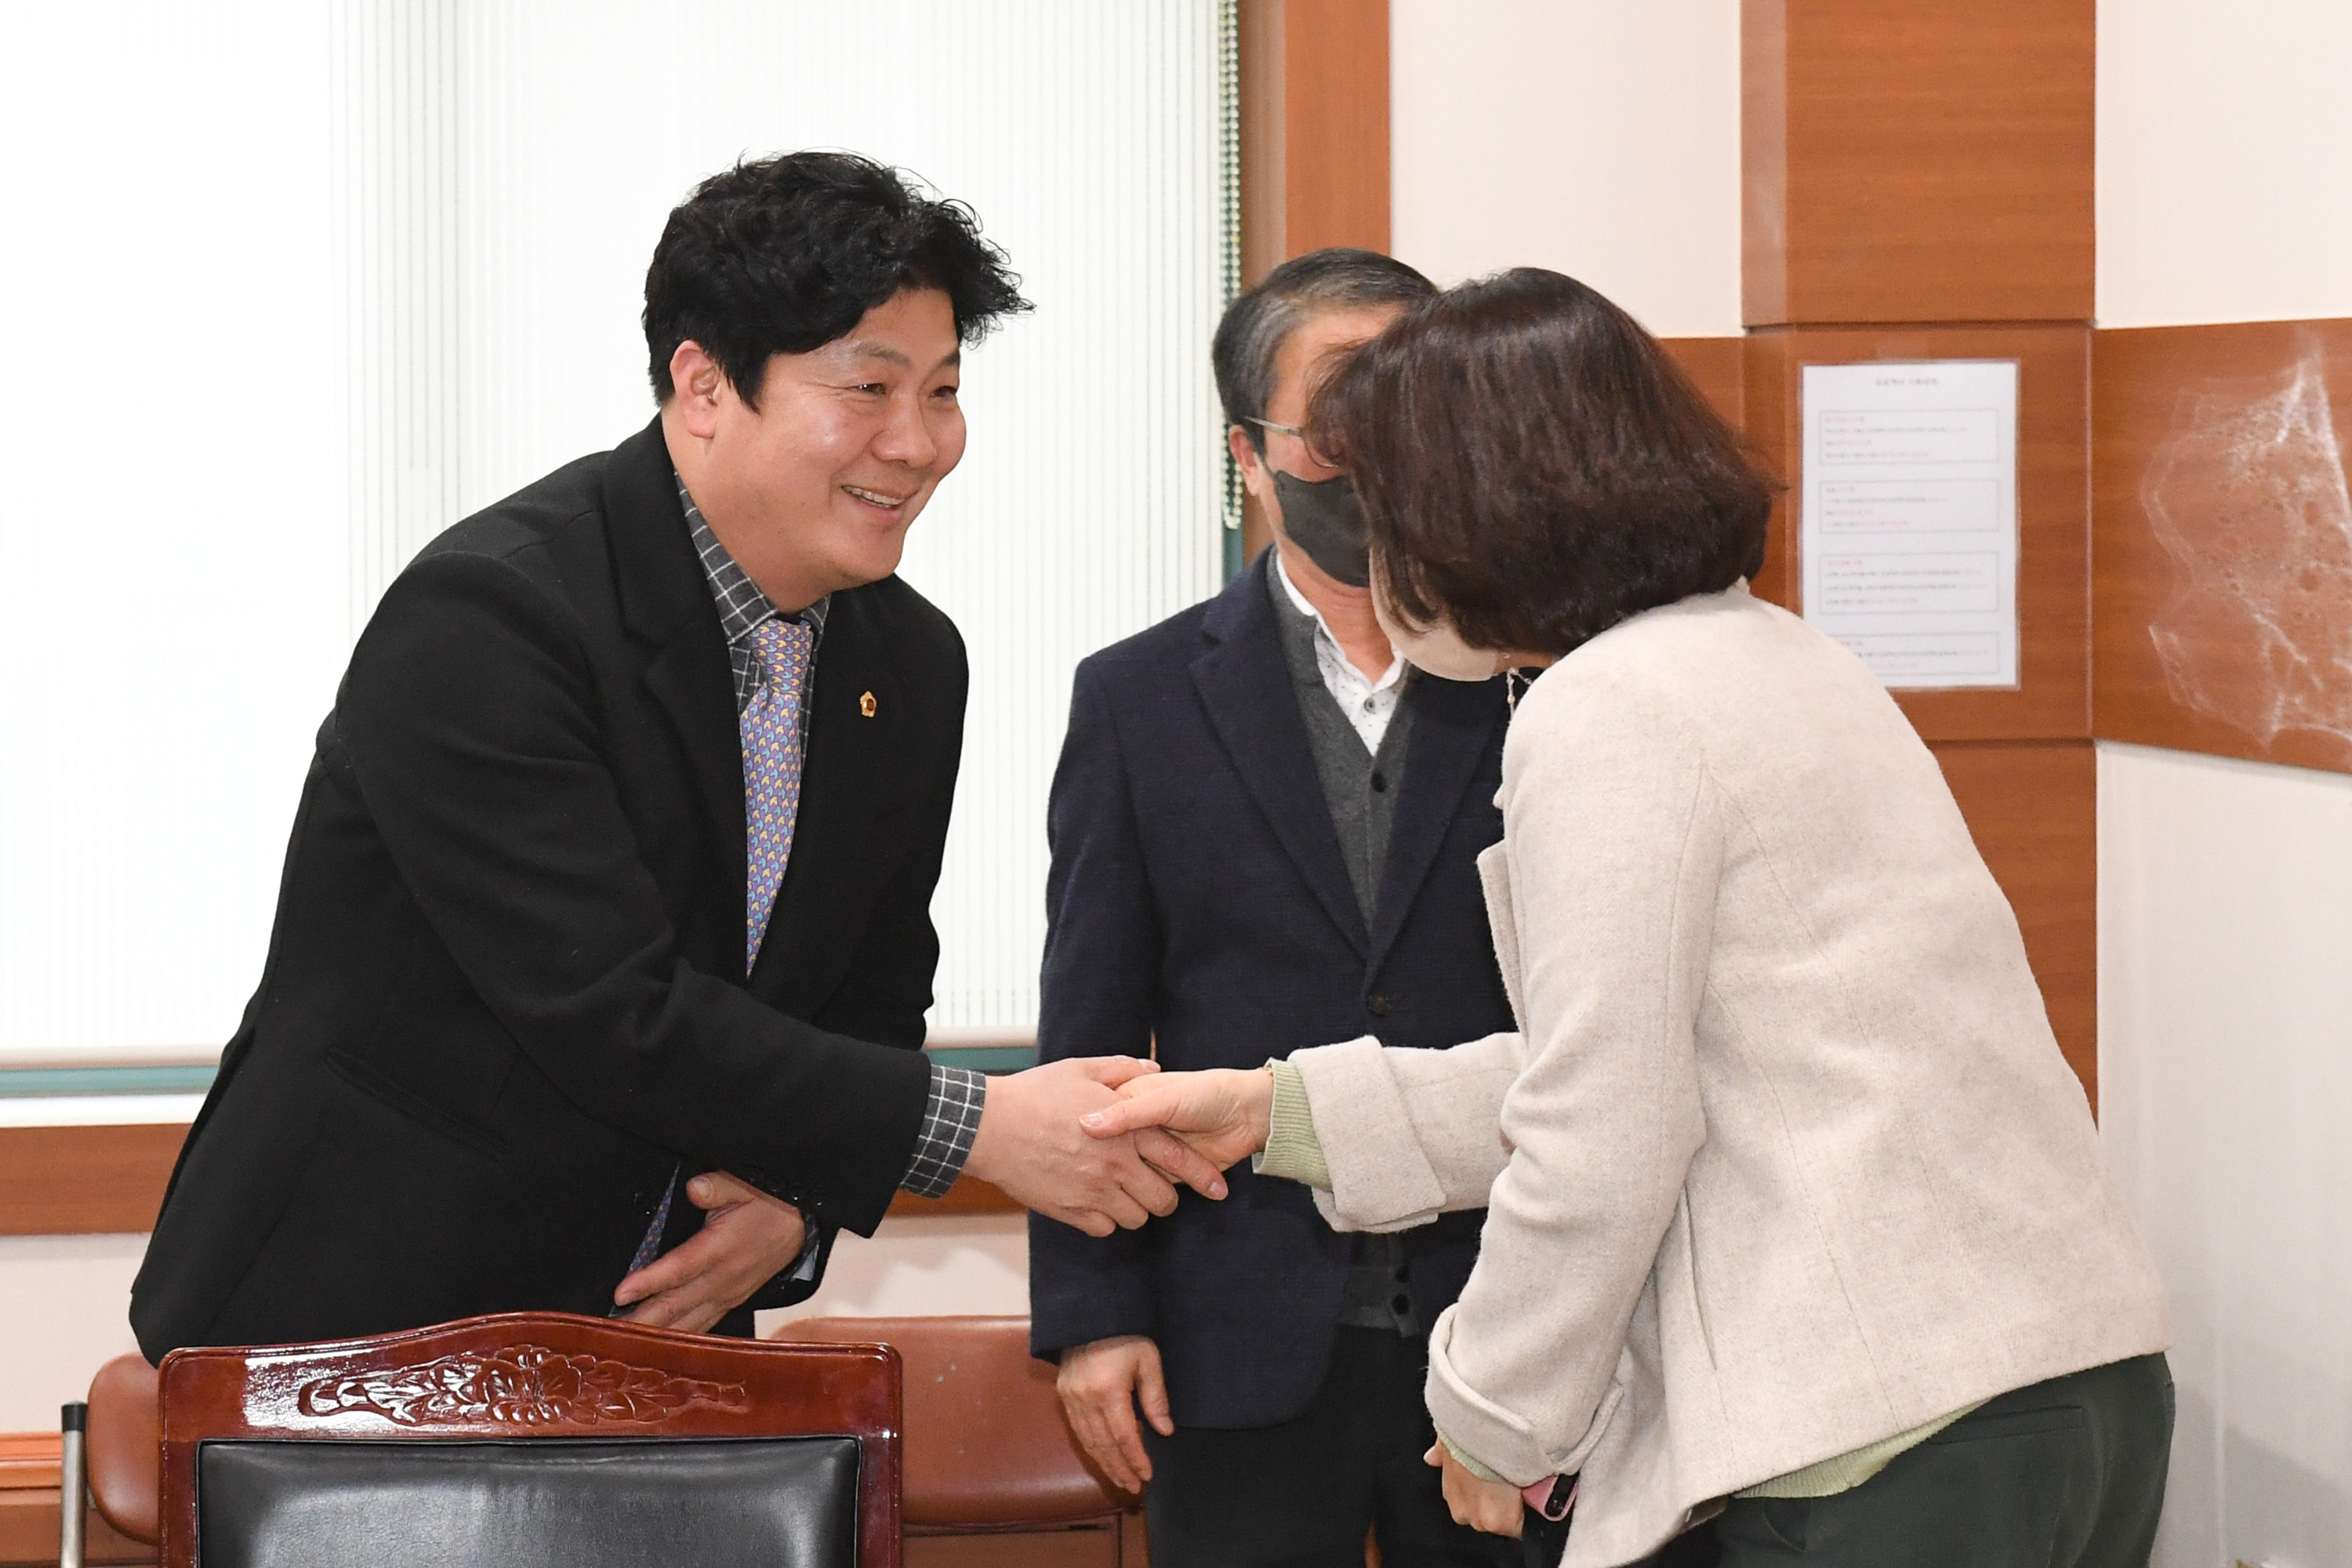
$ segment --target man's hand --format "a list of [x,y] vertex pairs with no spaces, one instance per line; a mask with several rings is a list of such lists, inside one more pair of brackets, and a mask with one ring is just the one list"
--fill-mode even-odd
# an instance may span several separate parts
[[1166,1129],[1219,1171],[1265,1148],[1268,1137],[1273,1097],[1273,1075],[1269,1068],[1248,1070],[1221,1069],[1192,1072],[1168,1072],[1125,1081],[1115,1104],[1081,1120],[1086,1130],[1097,1138],[1110,1138],[1155,1127]]
[[709,1172],[692,1178],[686,1186],[687,1197],[708,1214],[701,1232],[623,1280],[614,1295],[616,1306],[634,1306],[626,1321],[698,1332],[709,1329],[798,1258],[805,1242],[805,1220],[799,1210],[721,1172]]
[[1178,1199],[1171,1177],[1213,1198],[1223,1198],[1227,1187],[1218,1171],[1174,1137],[1152,1131],[1129,1139],[1080,1131],[1079,1117],[1115,1104],[1117,1086],[1158,1068],[1150,1062],[1120,1057],[1068,1059],[991,1079],[965,1171],[975,1178],[992,1183],[1028,1208],[1097,1237],[1141,1226],[1150,1215],[1172,1213]]
[[1464,1467],[1442,1440],[1436,1442],[1424,1457],[1425,1462],[1442,1470],[1442,1490],[1454,1522],[1486,1532],[1517,1538],[1523,1532],[1525,1499],[1521,1490],[1506,1481],[1481,1479]]
[[1125,1490],[1138,1493],[1152,1474],[1136,1419],[1135,1405],[1139,1397],[1144,1415],[1162,1436],[1173,1434],[1160,1358],[1154,1341],[1139,1334],[1109,1338],[1066,1349],[1061,1354],[1055,1388],[1068,1423],[1085,1451],[1108,1478]]

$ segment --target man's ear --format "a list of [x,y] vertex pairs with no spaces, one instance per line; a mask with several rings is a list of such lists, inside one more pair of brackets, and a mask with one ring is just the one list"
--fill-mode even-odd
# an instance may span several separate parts
[[1271,489],[1271,481],[1260,454],[1244,427],[1237,423],[1228,426],[1228,449],[1240,472],[1246,489],[1263,500],[1265,492]]
[[669,365],[672,391],[671,403],[687,433],[699,439],[709,439],[716,434],[719,400],[728,383],[724,371],[701,345],[690,339],[680,342],[673,353]]

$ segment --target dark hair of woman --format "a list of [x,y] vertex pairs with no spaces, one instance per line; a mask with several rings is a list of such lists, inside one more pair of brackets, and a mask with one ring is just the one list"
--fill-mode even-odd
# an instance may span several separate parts
[[1539,268],[1519,268],[1460,286],[1413,308],[1348,358],[1314,397],[1307,422],[1318,450],[1353,477],[1394,607],[1416,626],[1444,619],[1472,647],[1561,656],[1627,617],[1693,595],[1720,591],[1759,569],[1776,487],[1752,461],[1741,438],[1700,396],[1653,338],[1615,304],[1569,277]]
[[669,363],[679,342],[691,338],[713,357],[744,402],[755,408],[768,361],[774,353],[806,353],[849,332],[868,310],[908,289],[938,289],[949,296],[961,341],[977,343],[999,317],[1029,310],[1003,251],[981,237],[975,216],[964,204],[924,197],[902,173],[851,153],[803,152],[742,163],[705,180],[670,214],[646,275],[643,319],[653,388],[661,402],[671,395]]

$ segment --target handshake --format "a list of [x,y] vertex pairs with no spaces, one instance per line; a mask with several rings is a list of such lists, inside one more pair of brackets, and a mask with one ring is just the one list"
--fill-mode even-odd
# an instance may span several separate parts
[[1222,1171],[1265,1144],[1271,1110],[1273,1077],[1267,1070],[1162,1073],[1150,1061],[1114,1057],[1064,1060],[991,1080],[965,1172],[997,1186],[1026,1207],[1097,1237],[1143,1225],[1149,1216],[1173,1212],[1181,1184],[1215,1200],[1227,1195]]

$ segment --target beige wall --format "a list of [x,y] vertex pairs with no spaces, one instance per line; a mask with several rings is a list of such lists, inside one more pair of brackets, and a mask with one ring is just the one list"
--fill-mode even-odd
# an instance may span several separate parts
[[1660,336],[1724,336],[1740,332],[1739,3],[1724,0],[1391,0],[1392,249],[1442,284],[1520,264],[1566,271],[1613,299]]
[[144,1249],[145,1236],[0,1237],[0,1432],[55,1431],[61,1404],[85,1398],[92,1373],[106,1361],[136,1349],[127,1319],[129,1288]]
[[[2352,777],[2105,743],[2099,753],[2100,1072],[2104,1135],[2174,1296],[2179,1416],[2158,1568],[2205,1568],[2235,1561],[2298,1568],[2352,1562]],[[2352,8],[2336,0],[2104,0],[2099,8],[2097,309],[2103,328],[2352,315]]]
[[1028,1311],[1026,1215],[991,1215],[891,1220],[874,1239],[845,1236],[836,1244],[824,1283],[815,1296],[801,1306],[760,1315],[761,1332],[794,1318],[823,1316],[1025,1315]]
[[2338,0],[2102,0],[2098,9],[2097,312],[2102,327],[2352,316],[2352,7]]

